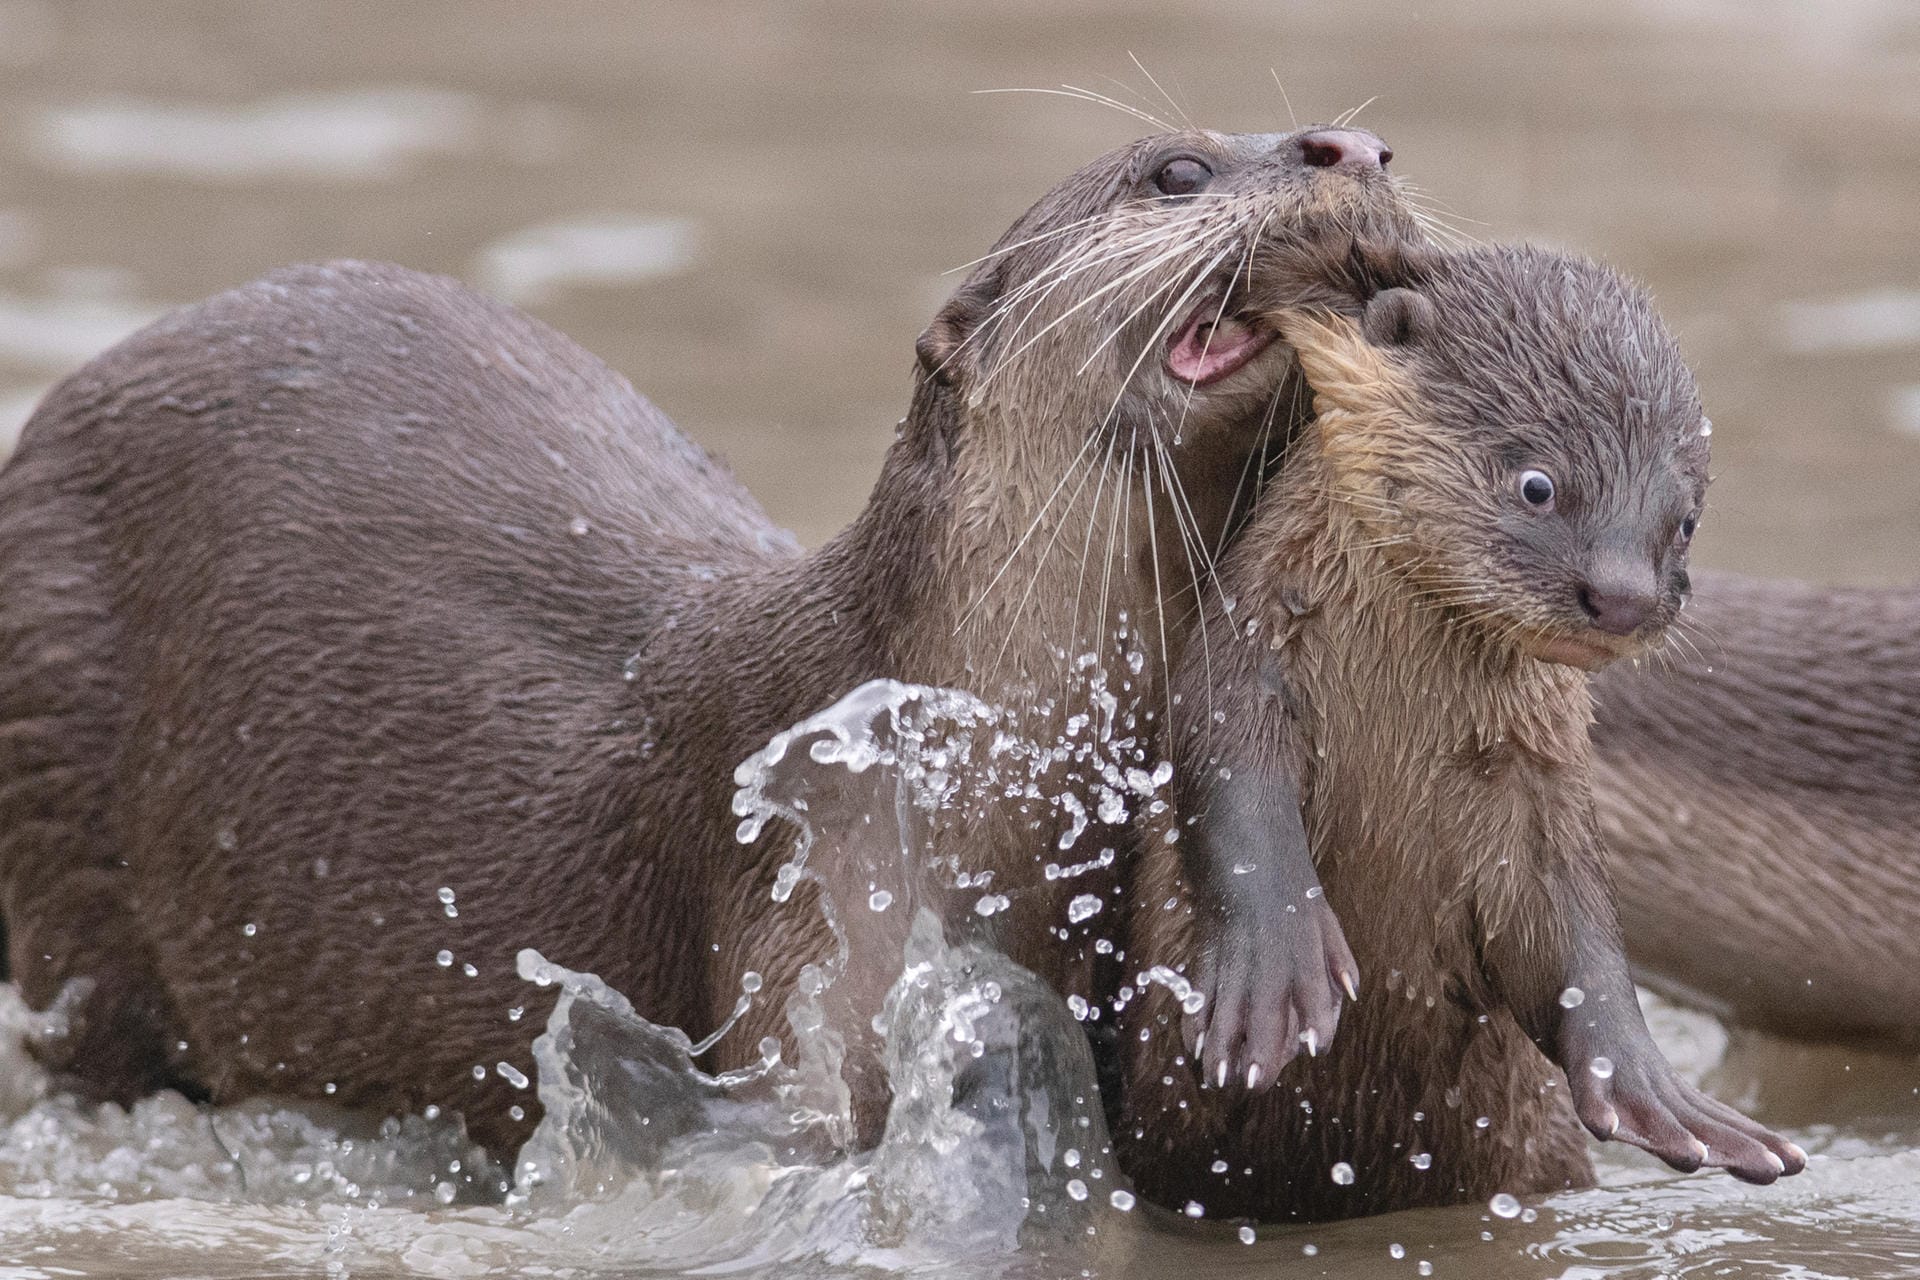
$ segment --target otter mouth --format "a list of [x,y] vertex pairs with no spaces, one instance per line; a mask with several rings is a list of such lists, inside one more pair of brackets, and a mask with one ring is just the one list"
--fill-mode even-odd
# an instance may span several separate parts
[[1255,323],[1245,314],[1227,313],[1224,296],[1214,295],[1197,306],[1169,341],[1165,362],[1169,374],[1196,387],[1218,382],[1244,367],[1277,339],[1277,332]]
[[1569,666],[1588,671],[1595,671],[1628,654],[1635,646],[1623,644],[1620,637],[1598,638],[1602,633],[1555,632],[1551,633],[1534,633],[1522,646],[1524,653],[1538,661]]

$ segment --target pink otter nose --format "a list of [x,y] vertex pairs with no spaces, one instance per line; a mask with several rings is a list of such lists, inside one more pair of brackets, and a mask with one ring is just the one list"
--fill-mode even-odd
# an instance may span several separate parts
[[1378,136],[1363,130],[1342,128],[1319,129],[1300,136],[1298,142],[1304,163],[1311,167],[1331,168],[1354,173],[1383,170],[1392,157],[1392,151]]

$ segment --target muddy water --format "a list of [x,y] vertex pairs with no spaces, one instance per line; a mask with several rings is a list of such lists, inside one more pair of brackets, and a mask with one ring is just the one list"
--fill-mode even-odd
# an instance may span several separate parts
[[[326,4],[0,0],[0,449],[41,388],[147,317],[290,260],[353,254],[455,273],[532,308],[626,372],[701,441],[725,454],[777,517],[817,542],[857,509],[904,402],[912,339],[964,263],[1057,176],[1140,127],[1124,114],[1051,97],[975,91],[1078,83],[1225,128],[1272,128],[1354,107],[1397,148],[1396,165],[1478,237],[1533,237],[1597,252],[1652,283],[1696,364],[1716,429],[1717,480],[1700,560],[1749,570],[1871,583],[1912,576],[1920,523],[1920,11],[1897,0],[1698,0],[1277,3],[806,3],[622,4],[332,0]],[[443,1123],[416,1118],[385,1134],[354,1119],[259,1105],[207,1116],[166,1098],[126,1115],[47,1099],[19,1047],[26,1015],[6,1005],[0,1049],[0,1276],[419,1272],[672,1271],[672,1252],[622,1252],[617,1221],[483,1204],[489,1179]],[[1605,1189],[1531,1206],[1532,1221],[1473,1208],[1238,1239],[1126,1220],[1098,1262],[1102,1274],[1315,1274],[1622,1277],[1681,1274],[1920,1275],[1920,1067],[1911,1061],[1730,1036],[1706,1017],[1662,1009],[1658,1029],[1678,1060],[1815,1152],[1808,1175],[1765,1192],[1608,1155]],[[752,1262],[749,1250],[702,1255],[726,1270],[948,1269],[924,1258]],[[1127,60],[1131,49],[1168,89],[1170,105]],[[752,1238],[752,1217],[715,1218]]]

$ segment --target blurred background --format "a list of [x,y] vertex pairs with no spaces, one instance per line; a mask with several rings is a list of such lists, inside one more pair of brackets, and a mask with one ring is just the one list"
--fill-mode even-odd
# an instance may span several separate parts
[[607,360],[738,471],[777,518],[817,543],[859,508],[907,399],[914,338],[957,276],[1027,204],[1073,167],[1144,129],[1125,113],[1055,96],[979,92],[1076,84],[1213,127],[1273,131],[1300,122],[1354,109],[1397,150],[1395,164],[1478,238],[1533,238],[1598,254],[1650,282],[1702,375],[1719,473],[1699,560],[1751,570],[1871,583],[1912,577],[1920,516],[1920,6],[1900,0],[1476,0],[1472,3],[1020,0],[772,0],[673,4],[504,0],[254,0],[250,3],[0,0],[0,454],[45,387],[148,318],[292,260],[357,255],[451,273],[535,311]]

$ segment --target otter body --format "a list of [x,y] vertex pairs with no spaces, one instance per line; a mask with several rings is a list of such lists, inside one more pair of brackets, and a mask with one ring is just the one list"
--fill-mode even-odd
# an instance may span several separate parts
[[[14,971],[37,1006],[74,976],[96,984],[56,1065],[108,1096],[125,1099],[164,1083],[223,1098],[266,1092],[393,1109],[461,1107],[476,1137],[499,1148],[515,1128],[507,1108],[529,1101],[493,1071],[500,1060],[530,1072],[529,1023],[508,1020],[533,992],[512,971],[519,945],[596,971],[661,1021],[698,1027],[712,1018],[715,943],[754,869],[722,827],[687,816],[727,811],[728,778],[717,766],[888,660],[872,621],[869,570],[911,572],[910,539],[886,540],[882,512],[838,550],[804,560],[738,485],[609,370],[548,329],[450,282],[392,268],[344,264],[284,271],[176,317],[62,385],[39,410],[0,482],[2,819],[0,845]],[[645,679],[625,680],[623,662],[638,653]]]
[[1761,1182],[1802,1165],[1798,1150],[1676,1079],[1647,1034],[1629,981],[1591,800],[1590,700],[1582,670],[1656,639],[1685,596],[1685,554],[1705,485],[1706,448],[1693,383],[1643,296],[1593,265],[1521,249],[1408,262],[1405,286],[1376,293],[1360,321],[1299,319],[1283,326],[1316,393],[1317,413],[1222,568],[1215,633],[1235,637],[1176,677],[1195,730],[1182,736],[1183,821],[1143,854],[1128,956],[1136,966],[1185,962],[1208,1004],[1185,1020],[1192,1072],[1165,1072],[1166,1038],[1180,1035],[1179,1016],[1157,993],[1135,1004],[1123,1042],[1135,1053],[1120,1136],[1124,1161],[1155,1198],[1199,1200],[1213,1216],[1320,1219],[1585,1184],[1592,1177],[1580,1126],[1643,1146],[1683,1169],[1714,1163]]
[[1596,680],[1595,791],[1602,830],[1617,867],[1621,916],[1630,958],[1647,982],[1740,1022],[1784,1034],[1920,1047],[1920,751],[1920,590],[1836,588],[1702,572],[1683,622],[1691,644],[1670,645],[1658,662],[1610,668]]
[[[1334,224],[1409,231],[1377,139],[1354,130],[1279,135],[1168,134],[1119,149],[1066,180],[1018,221],[921,337],[913,400],[863,516],[827,546],[804,556],[729,477],[605,366],[544,326],[447,281],[360,263],[290,270],[178,313],[99,358],[47,397],[0,477],[0,893],[13,972],[35,1006],[66,990],[71,1033],[40,1050],[71,1086],[122,1102],[164,1084],[221,1100],[265,1092],[393,1111],[446,1106],[497,1156],[508,1156],[538,1117],[532,1096],[513,1087],[547,1002],[513,974],[518,948],[603,976],[649,1018],[701,1032],[725,1018],[750,970],[763,993],[712,1061],[737,1066],[786,1029],[782,1009],[801,966],[830,956],[834,940],[809,892],[782,906],[769,895],[792,835],[773,826],[749,849],[733,845],[732,769],[772,734],[877,676],[960,686],[1012,706],[1052,697],[1031,728],[1045,741],[1094,694],[1059,695],[1070,654],[1122,672],[1131,653],[1150,650],[1118,713],[1162,703],[1154,673],[1176,660],[1195,583],[1176,528],[1221,529],[1283,405],[1288,357],[1238,311],[1249,287],[1288,288],[1249,267],[1253,244]],[[958,864],[1033,888],[997,924],[1006,951],[1065,991],[1090,991],[1091,930],[1064,919],[1070,887],[1041,881],[1055,814],[1006,812],[939,836]],[[865,1027],[895,973],[877,965],[835,983],[850,1031],[847,1071],[867,1138],[884,1113],[885,1085]],[[825,866],[822,881],[845,902],[860,868]],[[897,912],[861,920],[876,936],[907,925]]]

